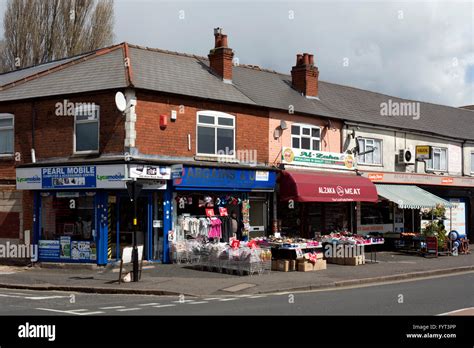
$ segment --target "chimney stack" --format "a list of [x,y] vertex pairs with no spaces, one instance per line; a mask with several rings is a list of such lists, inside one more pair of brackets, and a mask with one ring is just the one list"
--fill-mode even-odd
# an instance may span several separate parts
[[232,79],[232,74],[233,58],[234,54],[231,48],[228,48],[227,35],[224,35],[222,28],[214,28],[215,44],[215,48],[211,50],[208,56],[211,68],[213,72],[222,78],[225,83],[231,83]]
[[302,54],[297,54],[296,65],[292,67],[291,76],[292,74],[292,86],[298,91],[303,94],[307,97],[314,98],[318,96],[318,81],[319,73],[318,69],[314,64],[314,56],[311,54],[306,53]]

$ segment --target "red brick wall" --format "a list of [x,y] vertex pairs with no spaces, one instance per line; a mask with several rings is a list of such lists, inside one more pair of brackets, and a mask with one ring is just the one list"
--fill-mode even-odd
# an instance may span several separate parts
[[20,213],[16,212],[0,212],[0,238],[8,238],[17,239],[19,236],[20,217]]
[[[193,157],[196,153],[196,112],[204,110],[208,110],[224,112],[236,116],[236,150],[257,150],[257,162],[268,163],[268,111],[243,106],[220,104],[213,102],[201,101],[190,98],[169,97],[144,91],[138,91],[136,111],[137,117],[136,129],[137,135],[136,145],[139,151],[144,154],[155,154],[173,156]],[[168,125],[165,130],[160,129],[160,114],[168,114]],[[170,121],[171,110],[177,110],[178,114],[176,123]],[[191,151],[188,150],[188,134],[191,134]],[[181,108],[184,112],[180,114],[180,105],[185,106]]]
[[[56,103],[62,103],[64,99],[73,102],[95,103],[100,106],[100,153],[123,152],[125,131],[124,126],[124,118],[115,106],[114,91],[93,94],[79,95],[71,97],[59,97],[44,99],[36,101],[35,138],[35,147],[37,160],[54,157],[67,157],[73,155],[73,143],[74,121],[72,116],[56,116]],[[25,102],[5,103],[0,104],[0,113],[11,113],[15,115],[15,147],[14,151],[20,153],[21,159],[19,163],[31,163],[31,154],[32,138],[31,134],[32,124],[32,101],[23,101]],[[0,179],[15,179],[14,166],[15,160],[0,160]]]

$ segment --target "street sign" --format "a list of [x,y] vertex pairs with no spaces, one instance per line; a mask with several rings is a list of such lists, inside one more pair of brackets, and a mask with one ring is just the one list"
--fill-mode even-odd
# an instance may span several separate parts
[[138,198],[143,187],[143,184],[136,181],[136,180],[134,181],[127,181],[126,184],[128,193],[131,200],[131,201],[135,201]]
[[416,147],[416,159],[418,160],[422,160],[431,159],[431,146],[425,145],[421,146],[419,145],[417,146]]
[[178,164],[176,165],[172,165],[171,168],[171,178],[174,179],[178,179],[182,178],[183,172],[183,166],[182,164]]

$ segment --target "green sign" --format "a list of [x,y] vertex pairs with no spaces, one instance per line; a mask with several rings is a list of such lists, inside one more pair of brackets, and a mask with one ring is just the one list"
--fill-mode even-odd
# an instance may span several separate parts
[[354,156],[351,154],[335,153],[329,152],[305,150],[286,147],[282,148],[282,162],[287,164],[296,165],[303,165],[317,167],[340,169],[353,170],[356,168],[356,162]]

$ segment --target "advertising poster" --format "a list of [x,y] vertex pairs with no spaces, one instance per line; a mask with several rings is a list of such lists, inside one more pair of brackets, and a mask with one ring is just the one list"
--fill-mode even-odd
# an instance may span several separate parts
[[76,241],[72,241],[71,244],[71,258],[75,260],[77,260],[79,259],[79,255],[78,242]]
[[71,257],[71,237],[66,236],[62,236],[61,238],[60,236],[60,258],[66,259],[70,259]]
[[78,243],[79,259],[82,260],[88,260],[90,259],[91,247],[91,243],[86,241],[79,241]]
[[58,240],[39,240],[38,242],[39,256],[41,258],[59,258],[60,254],[60,241]]

